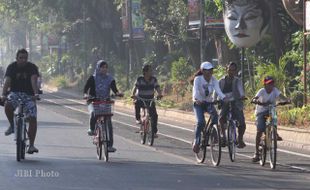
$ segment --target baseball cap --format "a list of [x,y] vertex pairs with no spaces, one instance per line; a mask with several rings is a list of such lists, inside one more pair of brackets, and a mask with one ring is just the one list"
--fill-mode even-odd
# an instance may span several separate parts
[[274,83],[274,79],[270,76],[268,76],[264,78],[264,84],[269,84]]
[[214,68],[212,64],[209,62],[203,62],[202,64],[201,62],[200,69],[203,70],[209,70]]

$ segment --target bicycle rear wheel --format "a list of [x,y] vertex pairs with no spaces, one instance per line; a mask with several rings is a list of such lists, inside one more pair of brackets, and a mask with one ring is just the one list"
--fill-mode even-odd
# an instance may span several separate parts
[[220,164],[221,156],[221,143],[220,132],[217,125],[213,124],[209,130],[210,130],[209,137],[209,141],[211,153],[211,159],[212,163],[214,166],[218,166]]
[[109,159],[108,143],[109,140],[108,135],[109,135],[108,128],[108,124],[109,122],[106,118],[104,124],[103,122],[102,133],[102,142],[104,154],[103,153],[104,159],[107,163]]
[[276,168],[277,152],[277,133],[276,126],[271,126],[269,138],[270,138],[269,156],[270,160],[270,166],[273,170],[274,169]]
[[102,131],[100,126],[96,126],[96,137],[93,138],[96,138],[96,145],[97,153],[97,157],[100,161],[102,158]]
[[234,122],[230,122],[227,129],[228,144],[229,156],[231,161],[234,162],[236,153],[236,126]]
[[201,139],[200,148],[198,153],[195,153],[195,156],[198,163],[203,163],[205,161],[206,155],[206,149],[207,143],[206,136],[206,132],[202,132],[201,135]]
[[23,147],[22,134],[22,128],[23,126],[22,119],[18,118],[20,119],[17,119],[16,126],[16,160],[19,161],[22,159],[22,151]]
[[154,141],[154,131],[152,125],[151,119],[150,116],[147,122],[148,124],[148,128],[147,126],[148,130],[148,136],[147,134],[148,140],[148,145],[151,146],[153,145]]

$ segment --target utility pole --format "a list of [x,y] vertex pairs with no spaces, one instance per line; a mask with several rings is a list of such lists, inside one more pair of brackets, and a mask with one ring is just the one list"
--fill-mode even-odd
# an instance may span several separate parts
[[205,41],[205,24],[204,26],[205,20],[205,12],[204,14],[205,10],[205,3],[204,1],[206,0],[200,0],[200,58],[201,64],[204,60],[205,61],[204,45]]
[[306,36],[310,34],[309,32],[306,32],[310,29],[308,28],[307,27],[307,22],[310,22],[310,21],[305,20],[307,19],[307,15],[306,15],[309,10],[305,10],[309,7],[306,7],[309,2],[310,1],[304,0],[303,11],[303,34],[304,32],[303,38],[303,42],[304,46],[303,49],[304,67],[304,75],[303,79],[304,85],[304,105],[307,105],[307,40],[306,38],[308,37]]
[[128,27],[129,31],[128,44],[128,58],[127,75],[127,89],[129,89],[130,83],[130,75],[132,68],[132,46],[133,40],[132,23],[132,0],[127,0],[128,16]]

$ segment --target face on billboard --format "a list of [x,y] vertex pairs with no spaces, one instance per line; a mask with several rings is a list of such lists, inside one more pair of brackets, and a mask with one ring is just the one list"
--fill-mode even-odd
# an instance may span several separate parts
[[266,20],[264,16],[265,15],[263,11],[269,11],[267,10],[263,10],[256,1],[250,0],[232,0],[225,2],[224,19],[224,23],[226,32],[229,38],[236,46],[241,47],[250,47],[254,45],[261,40],[261,39],[266,32],[267,28]]

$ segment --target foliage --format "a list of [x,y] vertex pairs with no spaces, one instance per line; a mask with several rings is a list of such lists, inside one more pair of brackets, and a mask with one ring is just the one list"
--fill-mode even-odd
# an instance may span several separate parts
[[51,79],[50,82],[52,86],[56,86],[58,88],[65,88],[69,86],[69,80],[66,76],[60,75],[58,76],[57,76]]
[[184,57],[180,57],[178,61],[176,61],[172,62],[172,66],[171,71],[172,81],[176,82],[179,81],[188,81],[188,79],[192,74],[194,71],[194,70],[193,66],[189,65],[185,58]]
[[280,125],[285,125],[304,126],[309,126],[310,122],[310,106],[304,106],[300,108],[291,108],[283,110],[278,114],[278,121]]

